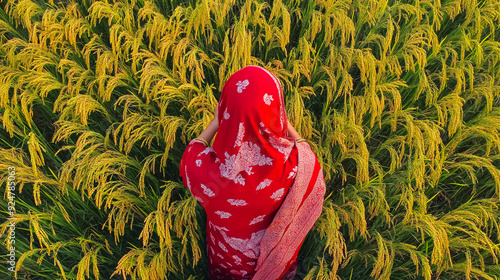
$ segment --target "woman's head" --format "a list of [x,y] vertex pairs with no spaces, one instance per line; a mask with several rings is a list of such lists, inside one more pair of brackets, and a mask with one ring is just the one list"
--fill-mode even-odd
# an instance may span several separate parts
[[293,148],[293,142],[286,138],[287,128],[287,120],[283,100],[282,88],[277,78],[267,70],[261,67],[253,66],[248,66],[233,74],[224,85],[220,99],[218,112],[219,126],[218,131],[212,146],[218,160],[220,176],[227,178],[238,184],[245,185],[246,180],[262,180],[263,178],[250,178],[254,172],[265,174],[274,168],[279,168],[283,167]]
[[264,68],[256,66],[248,66],[233,74],[224,85],[220,99],[219,106],[219,129],[238,129],[240,123],[246,123],[256,125],[261,128],[267,129],[273,134],[278,137],[282,137],[286,136],[287,126],[287,120],[284,105],[282,88],[280,83],[276,76]]

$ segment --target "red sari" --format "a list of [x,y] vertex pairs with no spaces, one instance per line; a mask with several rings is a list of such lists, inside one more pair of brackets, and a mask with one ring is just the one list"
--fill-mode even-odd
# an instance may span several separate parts
[[266,69],[255,66],[248,66],[233,74],[224,85],[219,104],[219,128],[212,147],[206,147],[201,141],[192,140],[185,151],[180,166],[180,173],[184,184],[204,208],[207,214],[207,245],[211,279],[290,279],[295,275],[296,259],[302,242],[321,212],[325,188],[322,172],[316,157],[306,142],[298,143],[293,139],[287,137],[287,120],[283,100],[282,88],[277,78]]

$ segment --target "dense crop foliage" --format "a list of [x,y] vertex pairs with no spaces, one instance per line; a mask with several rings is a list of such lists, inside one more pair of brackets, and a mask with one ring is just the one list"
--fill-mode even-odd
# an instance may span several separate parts
[[[322,0],[309,1],[213,0],[98,1],[90,0],[0,0],[0,171],[0,184],[6,193],[8,167],[16,167],[16,277],[24,279],[205,279],[206,269],[203,210],[180,183],[177,167],[186,144],[210,122],[224,81],[237,70],[249,64],[264,66],[277,75],[283,83],[289,118],[305,139],[310,139],[321,162],[328,187],[323,213],[301,249],[299,275],[308,279],[499,279],[500,179],[500,3],[496,0]],[[9,233],[7,203],[2,199],[0,233]],[[7,252],[3,235],[1,278],[15,277],[4,263]]]

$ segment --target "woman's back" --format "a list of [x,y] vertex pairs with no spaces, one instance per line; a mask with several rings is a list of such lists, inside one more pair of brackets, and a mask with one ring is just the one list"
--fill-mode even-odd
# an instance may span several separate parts
[[[207,214],[207,245],[212,279],[250,279],[256,272],[262,239],[265,235],[270,236],[269,228],[295,180],[300,157],[295,140],[286,136],[288,130],[281,86],[276,77],[263,68],[252,66],[243,69],[232,75],[225,85],[222,92],[217,119],[218,132],[211,149],[203,139],[196,139],[190,142],[183,157],[180,168],[184,183],[204,208]],[[292,258],[293,262],[297,254],[300,243]],[[286,264],[287,268],[292,264]]]
[[[265,230],[271,223],[287,192],[292,184],[295,177],[295,173],[279,174],[272,179],[265,178],[244,172],[241,178],[245,180],[245,185],[236,184],[230,179],[210,175],[214,170],[210,170],[217,166],[215,154],[201,142],[195,141],[188,146],[192,150],[183,157],[183,162],[195,162],[194,170],[187,170],[188,166],[183,165],[185,169],[183,174],[197,174],[193,177],[184,175],[186,183],[190,188],[192,193],[204,208],[207,214],[207,246],[210,263],[210,271],[214,271],[217,275],[212,275],[216,280],[218,275],[221,279],[249,279],[245,276],[252,275],[256,265],[260,247],[260,242]],[[281,170],[292,170],[297,164],[297,154],[294,150]]]

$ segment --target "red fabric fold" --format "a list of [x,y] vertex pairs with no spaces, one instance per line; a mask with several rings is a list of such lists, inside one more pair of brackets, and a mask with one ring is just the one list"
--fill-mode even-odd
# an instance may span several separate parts
[[325,185],[322,172],[316,157],[306,142],[297,143],[299,160],[298,165],[298,171],[294,182],[272,222],[267,229],[261,241],[260,254],[258,260],[255,274],[252,280],[269,279],[291,279],[296,274],[293,268],[291,272],[289,268],[293,265],[299,249],[306,235],[322,212],[323,200],[325,192]]

